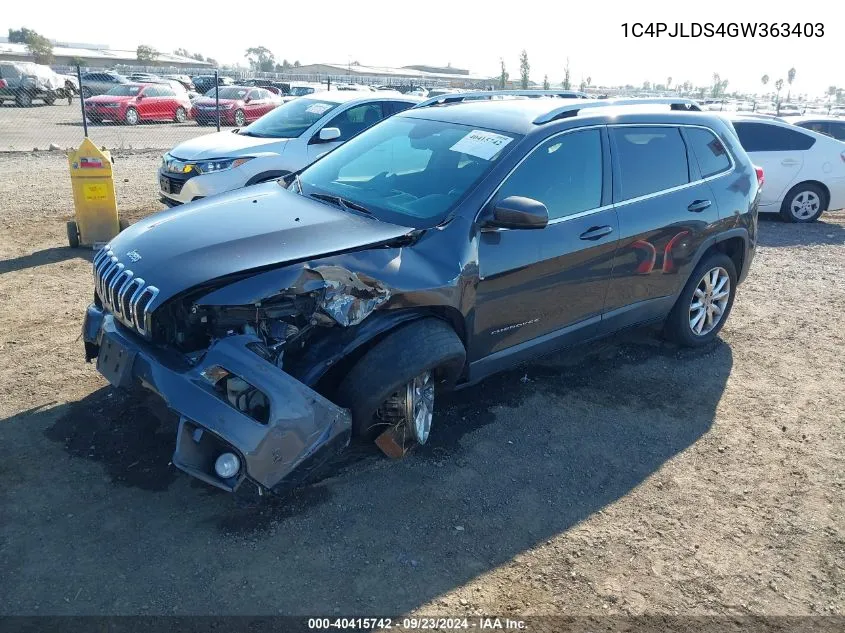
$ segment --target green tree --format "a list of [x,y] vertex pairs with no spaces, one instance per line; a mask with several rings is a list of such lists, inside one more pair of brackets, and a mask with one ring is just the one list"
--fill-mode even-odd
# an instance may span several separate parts
[[645,91],[650,91],[651,89],[651,82],[646,80],[643,83],[642,89]]
[[520,72],[521,86],[523,90],[528,88],[529,81],[530,65],[528,59],[527,52],[524,48],[520,55]]
[[85,59],[77,56],[72,56],[69,60],[70,65],[74,67],[78,66],[81,67],[85,67],[86,63]]
[[571,90],[571,78],[569,58],[567,57],[565,68],[564,79],[562,83],[563,90]]
[[26,45],[28,51],[33,57],[35,62],[39,64],[48,64],[52,62],[53,58],[53,48],[49,39],[30,29],[23,27],[20,30],[8,29],[8,38],[10,43],[22,43]]
[[768,74],[764,74],[761,78],[761,83],[762,83],[764,87],[768,84],[769,80],[770,79]]
[[508,72],[506,70],[505,64],[502,58],[500,58],[500,66],[499,87],[502,91],[506,88],[509,76]]
[[791,85],[792,85],[796,75],[796,69],[793,67],[788,70],[787,77],[787,81],[789,85],[789,88],[787,97],[787,101],[789,101],[791,96]]
[[550,84],[548,79],[548,75],[544,75],[543,85],[543,89],[545,90],[549,90],[550,88]]
[[293,62],[293,66],[294,68],[298,68],[302,65],[301,64],[298,59]]
[[274,54],[267,48],[262,46],[248,48],[245,53],[246,58],[249,60],[250,66],[253,70],[263,72],[272,72],[275,68],[276,64]]
[[156,49],[150,46],[141,44],[136,48],[136,57],[137,61],[146,63],[155,61],[160,54]]

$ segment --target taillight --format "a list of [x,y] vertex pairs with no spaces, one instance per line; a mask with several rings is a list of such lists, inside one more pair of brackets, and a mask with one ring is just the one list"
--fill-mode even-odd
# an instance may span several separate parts
[[5,88],[8,86],[6,80],[2,79],[0,79],[0,89]]
[[[765,181],[763,168],[759,166],[754,166],[758,182],[758,187],[762,187]],[[843,152],[843,159],[845,162],[845,152]]]

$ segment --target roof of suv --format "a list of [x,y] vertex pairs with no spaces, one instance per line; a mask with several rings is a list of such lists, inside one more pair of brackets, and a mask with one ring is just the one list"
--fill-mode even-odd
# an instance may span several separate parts
[[689,117],[694,116],[700,121],[715,121],[718,113],[697,111],[679,111],[670,109],[669,101],[684,105],[691,103],[684,100],[599,100],[544,98],[494,98],[466,100],[461,102],[412,108],[401,115],[479,127],[524,135],[539,128],[544,123],[563,118],[576,118],[562,111],[570,109],[579,121],[589,118],[591,123],[612,119],[616,121],[635,120],[642,123],[644,116],[660,115],[662,122],[690,122]]

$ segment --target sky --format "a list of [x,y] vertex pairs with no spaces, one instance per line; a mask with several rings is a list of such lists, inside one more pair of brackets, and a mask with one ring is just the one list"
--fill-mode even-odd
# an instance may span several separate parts
[[[845,12],[834,8],[837,2],[813,0],[730,0],[627,2],[617,0],[572,2],[479,0],[412,0],[403,2],[375,0],[324,0],[315,3],[255,2],[240,5],[229,0],[204,0],[202,11],[151,4],[120,17],[117,12],[56,0],[41,0],[35,4],[8,2],[0,15],[0,32],[25,26],[56,40],[107,44],[114,48],[133,48],[142,43],[167,52],[181,47],[229,63],[246,64],[244,49],[264,45],[278,58],[305,63],[360,63],[364,65],[387,66],[452,64],[479,74],[498,75],[500,57],[513,79],[519,75],[519,51],[526,49],[531,67],[530,78],[540,83],[546,74],[553,85],[562,81],[568,56],[574,86],[588,76],[594,85],[651,84],[690,81],[695,85],[710,85],[714,71],[729,81],[728,91],[762,91],[761,76],[766,73],[772,78],[767,90],[793,66],[797,71],[792,93],[823,94],[831,84],[845,88],[845,65],[842,54],[845,31]],[[624,38],[622,24],[665,22],[672,30],[675,23],[763,22],[822,23],[825,36],[808,38]],[[154,7],[161,6],[161,22],[157,22]]]

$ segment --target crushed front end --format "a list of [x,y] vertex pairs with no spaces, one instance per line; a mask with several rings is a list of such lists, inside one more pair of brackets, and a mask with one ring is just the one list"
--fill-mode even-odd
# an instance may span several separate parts
[[300,355],[310,338],[329,328],[355,326],[391,296],[381,284],[336,266],[311,266],[301,264],[258,275],[246,275],[197,288],[156,304],[158,290],[128,270],[107,247],[94,259],[95,302],[87,308],[83,330],[87,361],[96,359],[98,371],[117,388],[139,384],[157,393],[180,418],[173,461],[178,468],[212,485],[232,492],[248,480],[264,491],[304,482],[308,474],[350,443],[351,415],[284,370],[286,358]]

